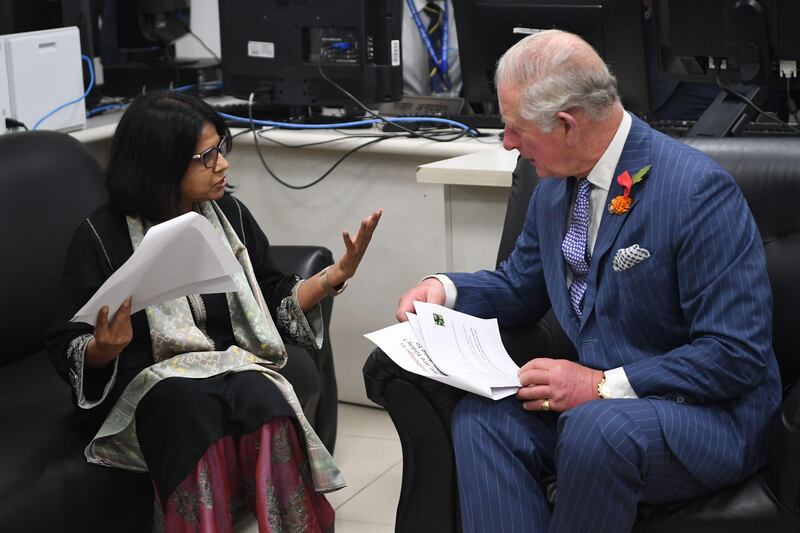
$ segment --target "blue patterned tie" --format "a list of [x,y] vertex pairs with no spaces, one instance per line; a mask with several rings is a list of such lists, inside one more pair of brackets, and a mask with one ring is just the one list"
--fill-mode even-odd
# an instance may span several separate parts
[[572,282],[569,288],[570,302],[577,317],[581,319],[583,298],[587,288],[589,266],[591,258],[588,248],[589,202],[591,186],[587,179],[577,179],[578,185],[569,228],[562,244],[562,251],[564,258],[572,272]]

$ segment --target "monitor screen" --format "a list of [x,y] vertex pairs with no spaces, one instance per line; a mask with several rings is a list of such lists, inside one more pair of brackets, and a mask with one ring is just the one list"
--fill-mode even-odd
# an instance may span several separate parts
[[621,97],[626,110],[645,114],[650,109],[645,54],[643,7],[641,0],[571,0],[560,2],[549,0],[453,0],[457,26],[464,98],[471,103],[495,103],[497,98],[494,83],[494,75],[497,61],[504,52],[522,38],[536,30],[559,29],[579,35],[595,48],[617,78]]
[[[800,34],[797,30],[797,22],[800,18],[800,3],[796,0],[716,0],[712,1],[682,0],[659,0],[654,6],[658,32],[659,50],[659,65],[665,77],[681,80],[728,84],[746,84],[781,87],[785,90],[787,81],[785,74],[790,70],[796,70],[796,63],[800,58]],[[790,81],[793,86],[797,84],[796,74]]]
[[[79,30],[81,49],[82,54],[94,59],[97,43],[96,26],[92,11],[96,4],[96,0],[0,0],[0,35],[26,32],[72,26],[76,26]],[[98,102],[101,97],[99,90],[99,81],[95,79],[95,86],[87,99],[87,105],[93,105]],[[89,87],[91,77],[87,64],[81,62],[84,73],[84,86]]]
[[190,16],[189,0],[107,0],[103,3],[102,22],[102,52],[104,64],[115,65],[128,63],[157,61],[173,54],[170,43],[187,33]]
[[373,103],[398,100],[402,97],[402,74],[400,58],[401,0],[305,0],[301,2],[284,0],[227,0],[219,2],[220,26],[224,92],[246,100],[252,92],[258,101],[268,104],[295,106],[323,106],[340,107],[351,105],[352,101],[325,79],[319,70],[364,103]]
[[95,42],[91,22],[91,12],[92,2],[88,0],[0,0],[0,34],[18,33],[71,26],[75,26],[79,28],[82,52],[90,57],[94,55]]

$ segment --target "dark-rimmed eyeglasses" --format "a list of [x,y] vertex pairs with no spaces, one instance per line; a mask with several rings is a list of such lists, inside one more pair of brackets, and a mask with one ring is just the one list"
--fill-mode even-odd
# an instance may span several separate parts
[[201,160],[203,164],[206,168],[213,169],[216,165],[219,154],[226,156],[228,153],[228,147],[227,136],[222,136],[219,144],[204,151],[199,154],[192,155],[192,160]]

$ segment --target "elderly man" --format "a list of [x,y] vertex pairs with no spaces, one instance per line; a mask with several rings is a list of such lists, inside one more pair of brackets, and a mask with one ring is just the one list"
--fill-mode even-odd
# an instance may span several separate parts
[[[444,304],[481,317],[497,317],[502,326],[537,322],[551,306],[578,353],[578,362],[533,357],[518,373],[523,386],[515,397],[495,402],[468,394],[455,409],[452,431],[456,458],[463,526],[466,531],[630,532],[640,502],[660,503],[693,498],[746,478],[764,464],[769,430],[780,400],[779,373],[771,345],[771,295],[760,236],[746,204],[732,177],[706,156],[655,131],[622,109],[614,78],[596,52],[577,36],[552,30],[529,36],[510,49],[499,61],[496,78],[507,149],[518,149],[544,179],[534,192],[523,230],[510,257],[495,271],[428,277],[401,297],[397,317],[402,320],[414,300]],[[551,509],[541,483],[555,473],[558,499]]]

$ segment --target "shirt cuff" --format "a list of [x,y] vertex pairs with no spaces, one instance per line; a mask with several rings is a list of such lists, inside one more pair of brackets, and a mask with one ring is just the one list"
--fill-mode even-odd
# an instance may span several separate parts
[[444,287],[445,295],[445,301],[443,305],[448,308],[453,309],[455,306],[457,295],[457,288],[450,278],[442,274],[436,274],[423,277],[420,282],[424,281],[425,279],[434,278],[440,281]]
[[638,396],[633,389],[628,379],[623,367],[619,367],[612,369],[604,371],[604,374],[606,381],[605,385],[607,390],[613,399],[636,399]]

